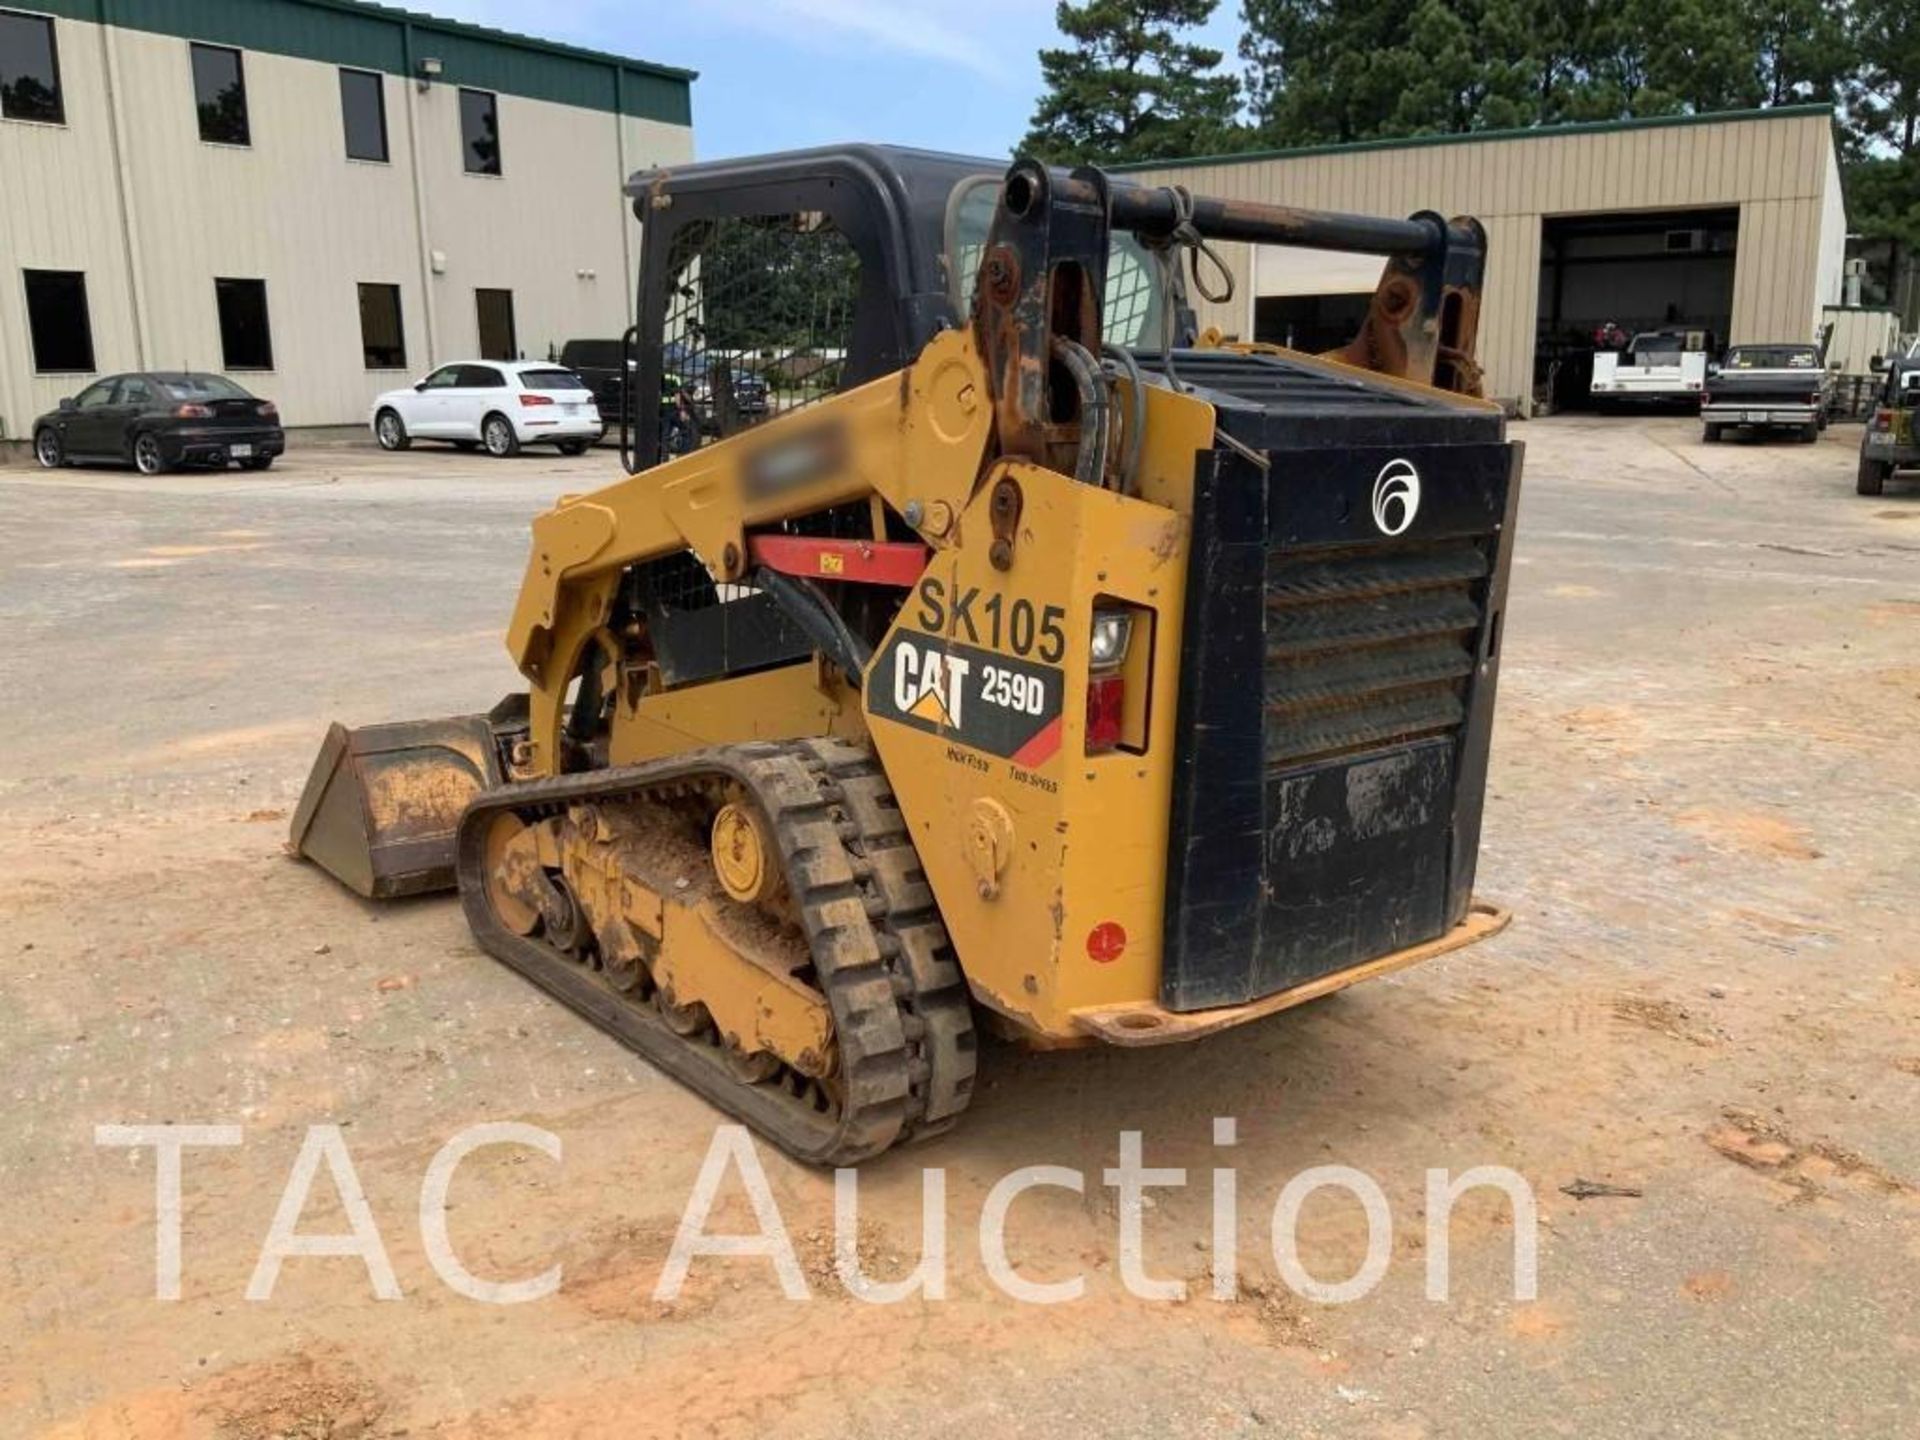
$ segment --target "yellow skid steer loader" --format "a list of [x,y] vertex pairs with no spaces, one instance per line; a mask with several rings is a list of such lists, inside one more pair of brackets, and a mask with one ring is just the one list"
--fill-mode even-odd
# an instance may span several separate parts
[[[976,1020],[1034,1044],[1156,1044],[1198,1038],[1484,937],[1506,918],[1472,897],[1520,463],[1473,359],[1485,235],[1471,219],[1355,217],[1201,198],[1104,174],[859,146],[688,166],[634,176],[628,190],[645,232],[622,430],[626,477],[540,514],[506,644],[527,685],[487,715],[330,732],[292,825],[295,848],[371,898],[455,887],[486,950],[803,1161],[849,1164],[953,1123],[975,1084]],[[1199,338],[1188,289],[1223,294],[1216,242],[1299,245],[1382,255],[1383,276],[1359,335],[1325,355]]]

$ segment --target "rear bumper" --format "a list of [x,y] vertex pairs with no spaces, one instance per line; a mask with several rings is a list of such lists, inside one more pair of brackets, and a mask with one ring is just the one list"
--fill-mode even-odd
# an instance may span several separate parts
[[1603,381],[1597,380],[1592,383],[1591,394],[1596,399],[1616,401],[1699,401],[1703,392],[1701,383],[1677,379],[1662,378]]
[[192,428],[158,432],[158,437],[163,454],[170,463],[228,463],[235,445],[250,447],[252,457],[278,457],[285,452],[285,432],[278,427],[257,427],[248,429],[228,428]]
[[605,431],[605,422],[596,413],[591,415],[546,417],[542,416],[531,418],[523,416],[515,420],[515,427],[522,444],[565,439],[597,440]]
[[1803,403],[1794,404],[1760,401],[1751,404],[1729,401],[1702,406],[1701,416],[1704,422],[1713,424],[1776,427],[1802,427],[1816,422],[1820,413],[1817,405]]
[[1907,468],[1920,466],[1920,446],[1898,444],[1896,435],[1889,432],[1869,432],[1864,437],[1861,449],[1861,459],[1889,464],[1897,468]]
[[1082,1033],[1115,1046],[1141,1047],[1193,1040],[1304,1004],[1365,980],[1384,975],[1460,949],[1502,932],[1512,920],[1511,910],[1476,900],[1463,920],[1438,937],[1246,1003],[1203,1010],[1176,1012],[1150,1001],[1075,1011],[1074,1019]]

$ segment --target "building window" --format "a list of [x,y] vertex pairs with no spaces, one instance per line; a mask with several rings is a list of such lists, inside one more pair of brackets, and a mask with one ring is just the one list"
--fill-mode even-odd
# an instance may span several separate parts
[[384,77],[376,73],[343,68],[339,73],[346,152],[349,159],[386,163],[390,160],[384,98]]
[[483,359],[512,361],[517,358],[512,291],[503,289],[479,289],[475,291],[478,318],[479,352]]
[[190,46],[192,71],[200,137],[205,142],[238,146],[250,146],[249,118],[241,54],[238,50],[194,43]]
[[501,155],[496,96],[487,92],[461,89],[459,94],[464,163],[466,173],[496,176],[502,174]]
[[223,351],[223,367],[228,370],[273,370],[273,360],[265,281],[252,279],[216,278],[214,282]]
[[28,270],[24,273],[28,318],[36,371],[40,373],[92,373],[95,368],[84,272]]
[[365,367],[370,370],[405,369],[407,364],[402,315],[400,286],[395,284],[361,283],[358,290]]
[[7,119],[59,124],[65,121],[53,19],[40,16],[0,11],[0,115]]

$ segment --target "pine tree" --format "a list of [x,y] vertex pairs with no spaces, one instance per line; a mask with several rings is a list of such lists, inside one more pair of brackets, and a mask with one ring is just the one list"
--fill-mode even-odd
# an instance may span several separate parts
[[1920,9],[1910,0],[1855,0],[1853,41],[1860,61],[1846,82],[1853,162],[1847,177],[1850,223],[1864,235],[1886,246],[1879,275],[1893,304],[1904,308],[1907,324],[1920,320]]
[[1222,52],[1183,41],[1180,34],[1209,20],[1218,0],[1063,0],[1056,8],[1056,25],[1074,47],[1042,50],[1040,57],[1045,89],[1021,149],[1054,163],[1149,160],[1213,152],[1233,144],[1239,100],[1238,81],[1218,72]]
[[1906,157],[1920,153],[1920,8],[1910,0],[1856,0],[1852,7],[1856,26],[1853,42],[1860,60],[1849,85],[1850,109],[1859,141]]
[[[1841,11],[1826,0],[1617,0],[1602,6],[1584,0],[1246,0],[1242,57],[1251,63],[1247,84],[1256,129],[1268,143],[1305,143],[1731,109],[1832,98],[1855,60]],[[1890,28],[1912,7],[1911,0],[1862,0],[1869,9],[1880,6]]]
[[1840,96],[1843,80],[1859,59],[1849,37],[1846,10],[1825,0],[1747,0],[1747,17],[1758,43],[1761,102],[1769,106],[1834,100]]
[[1244,0],[1242,14],[1247,28],[1240,45],[1241,57],[1249,62],[1247,90],[1257,132],[1262,143],[1283,145],[1355,141],[1386,133],[1406,71],[1405,38],[1414,6],[1406,0]]

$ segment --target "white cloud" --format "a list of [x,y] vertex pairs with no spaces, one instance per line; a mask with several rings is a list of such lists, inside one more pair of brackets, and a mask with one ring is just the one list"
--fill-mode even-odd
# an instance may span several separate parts
[[[1050,5],[1038,0],[708,0],[687,17],[692,22],[750,32],[795,48],[818,51],[853,46],[885,54],[915,57],[964,69],[1001,85],[1026,72],[1036,45],[1053,37]],[[641,44],[629,0],[574,0],[564,11],[548,14],[537,29],[610,49],[632,49]],[[477,23],[526,33],[528,13],[522,0],[441,0],[428,8]]]
[[724,7],[741,19],[795,38],[787,25],[820,26],[887,51],[923,57],[968,69],[990,80],[1004,80],[1008,68],[1007,55],[981,36],[1014,27],[996,25],[998,5],[960,4],[950,0],[816,0],[749,0],[748,5]]

